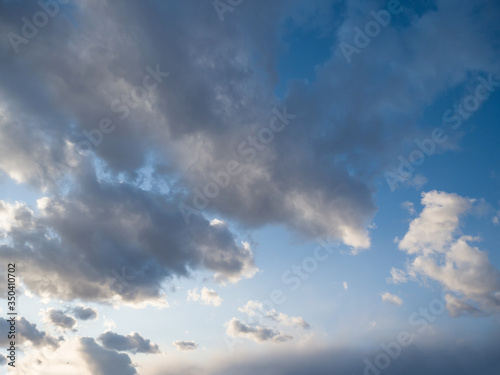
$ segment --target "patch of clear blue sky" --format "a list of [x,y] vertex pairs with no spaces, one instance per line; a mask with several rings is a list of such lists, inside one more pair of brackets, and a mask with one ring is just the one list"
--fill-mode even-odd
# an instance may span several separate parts
[[278,72],[279,80],[275,88],[275,94],[280,98],[285,98],[289,83],[293,80],[306,80],[310,82],[314,81],[316,77],[315,67],[327,61],[331,55],[331,49],[336,39],[334,32],[326,33],[318,28],[308,28],[298,27],[290,21],[286,21],[284,26],[285,30],[281,41],[284,46],[279,57],[276,68]]
[[[326,30],[320,27],[302,26],[298,26],[291,20],[286,20],[284,27],[283,37],[281,41],[284,46],[277,63],[277,68],[279,79],[275,89],[275,95],[280,98],[284,98],[291,80],[306,80],[310,82],[314,81],[316,77],[315,68],[328,60],[337,44],[336,30],[334,26]],[[420,1],[411,1],[411,5],[408,5],[408,1],[401,1],[402,7],[410,7],[419,16],[430,11],[436,10],[436,5],[434,0],[422,0]],[[340,25],[343,19],[347,4],[343,1],[331,5],[332,25]],[[392,24],[397,27],[408,27],[410,24],[410,17],[402,15],[397,17],[393,17]],[[387,3],[381,0],[379,9],[384,9]]]
[[6,202],[10,203],[14,203],[15,201],[24,202],[33,207],[36,203],[36,201],[40,196],[37,190],[30,187],[26,184],[19,184],[6,175],[2,173],[0,175],[0,199]]

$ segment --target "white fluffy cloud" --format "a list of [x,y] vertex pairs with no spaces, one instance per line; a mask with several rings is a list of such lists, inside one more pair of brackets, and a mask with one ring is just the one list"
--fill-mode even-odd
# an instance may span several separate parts
[[391,282],[395,284],[401,283],[405,283],[407,281],[407,277],[405,271],[393,267],[390,272],[391,276],[391,277],[386,280],[389,282]]
[[205,305],[220,306],[223,300],[218,294],[215,290],[205,287],[201,288],[201,293],[198,292],[198,287],[187,291],[187,301],[199,301]]
[[421,202],[424,207],[420,215],[411,222],[407,233],[399,242],[399,248],[412,256],[408,269],[408,274],[415,277],[420,276],[438,281],[445,289],[455,292],[459,297],[450,295],[446,297],[448,310],[453,316],[469,313],[500,313],[500,273],[490,264],[487,253],[472,245],[478,238],[462,234],[460,227],[460,219],[473,208],[474,200],[443,192],[432,191],[427,193],[423,193]]
[[251,317],[262,317],[270,319],[278,323],[288,326],[298,327],[306,329],[310,329],[310,325],[301,317],[297,317],[289,316],[281,312],[278,312],[274,309],[269,310],[264,307],[262,302],[259,301],[249,300],[245,306],[237,309]]
[[402,305],[403,301],[399,296],[391,294],[392,293],[386,292],[382,294],[381,295],[382,301],[387,302],[400,306]]

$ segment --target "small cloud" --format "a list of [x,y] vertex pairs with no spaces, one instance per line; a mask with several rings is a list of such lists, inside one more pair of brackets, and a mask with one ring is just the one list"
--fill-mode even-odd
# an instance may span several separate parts
[[210,225],[214,226],[219,225],[224,225],[225,223],[225,222],[216,218],[214,218],[214,219],[210,221]]
[[456,297],[450,294],[446,294],[445,297],[446,302],[446,306],[451,316],[454,317],[465,315],[479,316],[484,315],[481,310],[471,304]]
[[45,317],[47,321],[53,324],[63,330],[73,329],[77,325],[77,321],[72,316],[66,315],[62,310],[50,309],[46,313]]
[[346,290],[348,290],[348,285],[346,281],[344,281],[343,284],[343,288]]
[[110,330],[116,328],[116,323],[111,319],[107,319],[104,315],[104,321],[103,326],[106,330]]
[[500,222],[500,211],[497,211],[496,216],[494,216],[492,220],[493,224],[498,225]]
[[277,330],[258,325],[254,326],[247,325],[235,318],[232,318],[229,322],[225,323],[226,333],[230,336],[238,338],[244,338],[259,343],[270,341],[274,343],[280,343],[288,341],[293,339],[293,336],[285,334]]
[[82,320],[95,320],[98,316],[97,310],[93,308],[80,306],[77,306],[72,309],[73,314],[76,318]]
[[101,342],[104,348],[112,350],[121,351],[127,351],[133,353],[133,354],[138,353],[155,354],[160,352],[159,348],[157,344],[152,344],[149,339],[146,339],[136,332],[130,334],[125,336],[109,331],[107,331],[99,336],[97,340]]
[[198,347],[198,346],[195,342],[191,341],[175,341],[171,343],[176,347],[178,351],[184,352],[191,351],[195,351]]
[[376,321],[373,321],[369,323],[372,328],[376,326],[377,322],[376,324]]
[[398,306],[401,306],[403,302],[403,300],[398,296],[392,294],[388,292],[384,292],[386,293],[381,294],[382,299],[384,302],[388,302],[394,304]]
[[407,281],[407,276],[405,271],[393,267],[390,272],[391,276],[391,277],[386,279],[387,282],[395,284],[408,282]]
[[223,300],[213,289],[209,289],[206,287],[201,288],[201,294],[199,293],[197,288],[192,289],[187,291],[187,300],[190,301],[195,301],[193,302],[199,301],[205,305],[220,306]]
[[266,310],[263,305],[263,303],[259,301],[249,300],[245,306],[237,309],[249,316],[254,316],[261,315],[262,317],[274,320],[276,322],[283,324],[287,326],[298,327],[305,329],[309,329],[310,325],[301,317],[295,317],[279,312],[274,309],[270,310]]
[[408,201],[406,201],[401,204],[401,207],[407,210],[411,214],[409,215],[414,215],[416,212],[415,208],[413,203]]
[[428,181],[428,179],[424,176],[420,174],[417,174],[416,176],[406,181],[406,184],[410,187],[412,187],[416,189],[417,190],[421,189]]

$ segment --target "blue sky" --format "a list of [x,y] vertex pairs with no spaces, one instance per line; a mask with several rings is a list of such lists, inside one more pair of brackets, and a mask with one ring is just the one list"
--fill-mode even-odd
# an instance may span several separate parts
[[[39,3],[6,0],[0,4],[0,184],[0,259],[5,276],[9,262],[17,264],[17,330],[16,361],[0,353],[1,372],[16,374],[130,374],[153,375],[261,374],[497,374],[500,301],[500,147],[499,5],[491,1],[345,1],[341,0],[225,1],[111,2],[46,0]],[[0,293],[0,344],[8,349],[7,292]]]

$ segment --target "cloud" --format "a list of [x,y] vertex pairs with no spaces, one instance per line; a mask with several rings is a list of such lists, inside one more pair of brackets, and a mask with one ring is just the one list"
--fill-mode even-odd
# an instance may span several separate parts
[[46,313],[45,318],[51,323],[63,330],[72,329],[77,325],[77,321],[72,317],[67,315],[61,310],[53,309],[49,309]]
[[403,302],[403,300],[398,296],[392,294],[388,292],[384,292],[386,293],[381,294],[381,297],[384,302],[389,302],[398,306],[401,306]]
[[[106,302],[119,301],[134,303],[149,301],[165,304],[165,294],[161,283],[175,276],[190,276],[190,269],[201,268],[211,270],[219,281],[235,282],[242,278],[251,277],[256,271],[252,251],[248,245],[238,245],[235,236],[224,226],[213,226],[201,216],[193,217],[190,225],[186,225],[177,209],[161,197],[126,184],[100,183],[94,180],[95,176],[88,176],[66,197],[38,199],[38,216],[23,205],[14,207],[9,213],[7,220],[14,214],[23,222],[12,221],[8,236],[16,239],[14,248],[7,244],[1,245],[0,259],[10,259],[14,256],[28,266],[32,272],[22,275],[23,281],[28,288],[40,296],[71,300],[76,298]],[[30,251],[33,245],[38,251]]]
[[480,311],[484,313],[500,313],[500,279],[499,272],[490,264],[487,254],[469,243],[480,240],[471,236],[463,235],[460,230],[460,221],[465,214],[473,209],[475,201],[458,195],[444,192],[431,191],[423,194],[421,203],[424,207],[420,215],[411,222],[407,233],[399,242],[398,247],[412,257],[407,272],[415,277],[421,276],[437,281],[447,290],[454,292],[457,296],[448,295],[446,299],[448,309],[452,315],[457,316],[463,314],[476,314]]
[[402,203],[401,206],[402,207],[406,209],[407,209],[410,214],[410,215],[414,215],[416,211],[412,202],[406,201]]
[[6,357],[2,354],[0,354],[0,364],[1,366],[5,365],[7,361]]
[[98,317],[98,313],[96,309],[90,307],[76,306],[71,310],[76,318],[82,320],[93,320],[97,318]]
[[199,301],[205,305],[220,306],[223,300],[213,289],[209,289],[204,286],[201,290],[201,294],[198,293],[198,289],[196,288],[187,291],[188,295],[187,300],[190,301]]
[[481,316],[485,314],[478,308],[472,305],[457,297],[450,294],[445,295],[446,306],[451,316],[455,317],[463,315]]
[[492,218],[492,220],[493,224],[498,225],[500,222],[500,211],[497,211],[496,214],[497,215]]
[[347,282],[344,281],[343,284],[343,288],[346,290],[348,290],[348,286]]
[[225,323],[226,333],[230,336],[238,338],[244,338],[259,343],[270,341],[274,343],[280,343],[288,341],[293,339],[293,336],[283,333],[279,331],[261,326],[250,326],[243,323],[236,318],[232,318],[230,321]]
[[31,224],[30,217],[34,214],[31,210],[20,202],[16,202],[13,204],[0,200],[0,230],[3,235],[11,231],[13,227],[27,226],[27,229],[31,228],[32,222]]
[[90,370],[92,374],[101,375],[135,375],[137,372],[133,365],[129,356],[123,353],[118,353],[115,351],[106,349],[97,344],[92,338],[86,337],[82,337],[80,340],[80,353],[86,361],[88,369]]
[[287,326],[300,327],[300,328],[309,329],[310,325],[301,317],[291,317],[284,313],[278,312],[274,309],[268,310],[264,307],[263,303],[259,301],[249,300],[245,306],[237,309],[251,317],[255,317],[254,316],[267,318],[279,323],[283,324]]
[[418,174],[413,177],[406,180],[404,181],[405,185],[413,188],[417,190],[420,190],[428,181],[428,179],[424,176],[420,174]]
[[392,267],[390,272],[391,276],[391,278],[386,278],[387,282],[390,282],[395,284],[408,282],[407,281],[407,277],[405,271]]
[[107,331],[99,336],[97,340],[100,341],[105,348],[118,351],[127,351],[133,353],[143,353],[152,354],[161,353],[157,344],[152,344],[149,339],[144,339],[141,335],[137,333],[133,333],[129,335],[124,336],[110,331]]
[[[76,167],[67,169],[70,180],[86,162],[74,154],[85,143],[113,176],[119,173],[132,180],[151,155],[160,162],[152,166],[154,179],[171,182],[173,176],[180,177],[175,183],[176,199],[174,207],[181,203],[192,206],[196,189],[201,190],[233,160],[239,162],[241,173],[231,177],[231,183],[209,203],[217,211],[248,226],[258,226],[278,221],[308,237],[332,235],[355,247],[369,247],[365,223],[376,209],[371,200],[372,188],[358,177],[349,175],[346,165],[325,161],[336,152],[321,149],[301,135],[308,128],[317,144],[322,131],[308,127],[310,115],[304,112],[289,124],[283,113],[285,106],[273,96],[274,86],[255,75],[255,68],[267,71],[263,76],[274,75],[272,58],[277,45],[266,37],[291,15],[296,16],[303,10],[279,0],[264,20],[258,7],[252,4],[238,29],[226,23],[214,24],[205,14],[214,12],[212,3],[195,6],[185,3],[167,12],[164,4],[134,5],[84,3],[67,11],[80,20],[78,28],[60,17],[52,20],[51,27],[44,30],[44,38],[28,45],[16,58],[32,68],[34,80],[24,79],[16,65],[6,62],[3,67],[1,93],[11,92],[2,109],[1,169],[17,181],[56,191],[61,174],[57,162]],[[145,76],[147,65],[172,73],[142,100],[125,104]],[[269,126],[272,119],[290,127],[275,135],[272,144],[255,148],[248,139]],[[17,14],[30,14],[33,6],[17,7],[2,4],[2,29],[14,28]],[[253,66],[255,62],[248,54],[249,47],[270,53],[263,67]],[[103,118],[111,118],[115,130],[104,135],[98,128]],[[185,17],[196,19],[204,37],[179,21]],[[64,58],[54,62],[47,52],[55,50]],[[300,150],[299,163],[284,157]],[[2,52],[13,53],[7,41],[1,41]],[[131,25],[141,33],[130,34],[122,25]],[[15,89],[14,82],[26,83],[25,90]],[[183,35],[179,38],[158,39],[160,35]],[[205,45],[218,43],[217,49],[206,49]],[[257,30],[254,23],[259,16],[262,26]],[[137,37],[144,41],[136,44],[129,41]],[[241,40],[248,44],[247,48],[238,47]],[[288,104],[288,113],[298,113]],[[49,101],[42,93],[53,93]],[[111,27],[102,27],[105,20]],[[45,84],[35,86],[37,80]],[[243,151],[235,154],[236,147]]]
[[104,316],[104,318],[103,327],[107,329],[108,330],[112,330],[110,329],[116,328],[116,323],[111,319],[106,318],[106,316]]
[[[18,339],[16,342],[23,344],[27,342],[31,343],[35,347],[43,347],[47,346],[54,349],[58,347],[62,338],[57,339],[43,331],[38,330],[37,325],[28,321],[25,317],[16,318],[16,328]],[[9,332],[10,323],[5,318],[0,318],[0,332]],[[3,346],[10,342],[9,341],[6,334],[0,337],[0,344]]]
[[176,347],[178,351],[184,352],[189,351],[195,351],[198,347],[198,346],[195,342],[191,341],[174,341],[172,344]]

